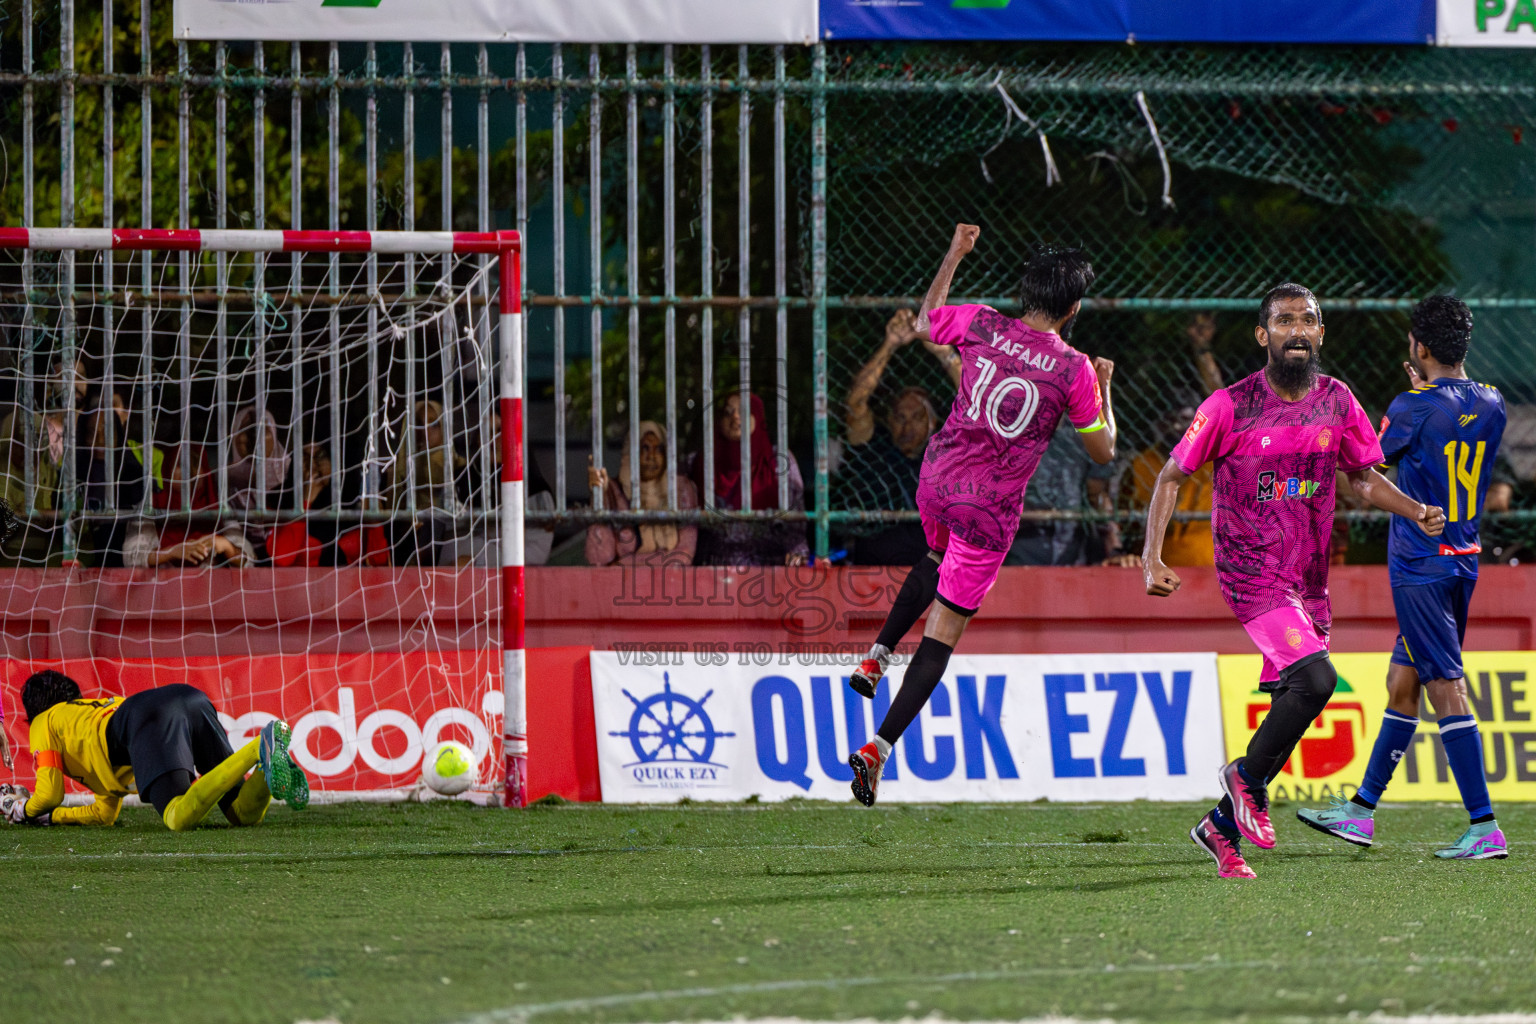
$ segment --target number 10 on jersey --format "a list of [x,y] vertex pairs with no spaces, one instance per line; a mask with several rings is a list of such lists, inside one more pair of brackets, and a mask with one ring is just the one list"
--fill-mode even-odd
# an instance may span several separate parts
[[[981,420],[984,409],[986,419],[993,431],[1005,439],[1013,439],[1020,435],[1032,420],[1038,410],[1040,399],[1038,387],[1032,381],[1014,376],[1004,377],[992,386],[998,368],[996,363],[983,356],[977,356],[975,365],[982,371],[972,388],[967,415],[973,420]],[[1003,401],[1014,390],[1022,391],[1022,405],[1011,423],[1001,423],[1000,409]]]
[[[1477,500],[1478,482],[1484,458],[1486,441],[1478,441],[1474,449],[1470,443],[1452,440],[1446,443],[1443,450],[1446,456],[1449,497],[1447,509],[1447,521],[1455,522],[1477,516]],[[1461,515],[1458,500],[1458,484],[1466,488],[1465,515]],[[1469,456],[1473,460],[1469,471],[1468,465]]]

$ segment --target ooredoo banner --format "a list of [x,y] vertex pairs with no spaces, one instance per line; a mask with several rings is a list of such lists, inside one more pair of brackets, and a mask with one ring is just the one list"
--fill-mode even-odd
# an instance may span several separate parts
[[[897,743],[881,784],[881,801],[1188,800],[1214,797],[1223,754],[1215,654],[955,656],[924,711]],[[821,656],[665,652],[658,655],[594,651],[590,659],[602,797],[607,802],[674,802],[684,797],[699,800],[849,799],[847,757],[873,735],[905,670],[894,665],[871,702],[846,687],[847,658],[818,665]]]
[[[1334,795],[1351,796],[1361,780],[1386,707],[1387,654],[1334,654],[1331,659],[1341,678],[1333,699],[1309,729],[1269,791],[1274,799],[1320,801]],[[1467,689],[1483,741],[1485,771],[1493,801],[1536,801],[1536,652],[1468,652],[1463,655]],[[1439,736],[1435,716],[1425,707],[1412,744],[1395,770],[1387,798],[1394,801],[1460,801]],[[1270,697],[1256,690],[1261,658],[1255,654],[1218,657],[1227,747],[1235,758],[1269,710]]]
[[348,41],[663,43],[811,43],[817,34],[817,0],[175,0],[174,17],[176,38]]
[[293,727],[292,752],[317,791],[339,793],[403,789],[419,781],[423,752],[441,740],[457,740],[471,746],[483,777],[492,778],[498,759],[503,700],[497,651],[446,651],[437,653],[333,655],[317,654],[247,657],[49,662],[9,660],[0,665],[0,692],[11,742],[18,755],[13,780],[30,785],[35,773],[26,748],[27,733],[19,701],[19,687],[31,673],[47,668],[62,670],[78,682],[85,696],[126,695],[174,683],[190,684],[208,694],[235,747],[254,737],[265,723],[279,716]]

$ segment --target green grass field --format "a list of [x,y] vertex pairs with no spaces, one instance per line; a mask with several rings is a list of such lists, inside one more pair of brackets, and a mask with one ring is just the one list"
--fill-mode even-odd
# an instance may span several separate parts
[[1508,862],[1438,863],[1430,851],[1463,827],[1459,806],[1388,806],[1380,816],[1381,846],[1362,852],[1309,831],[1278,807],[1280,847],[1251,857],[1260,880],[1224,883],[1184,834],[1197,815],[1194,805],[842,806],[809,803],[632,808],[561,805],[517,813],[449,804],[316,807],[299,815],[277,808],[262,828],[171,834],[146,810],[129,811],[116,829],[0,830],[0,875],[7,923],[0,931],[0,1021],[249,1022],[280,1024],[331,1017],[344,1023],[713,1019],[746,1016],[1009,1019],[1050,1014],[1149,1021],[1340,1019],[1366,1013],[1536,1011],[1536,862],[1524,840],[1536,834],[1536,808],[1506,807],[1500,818],[1515,847]]

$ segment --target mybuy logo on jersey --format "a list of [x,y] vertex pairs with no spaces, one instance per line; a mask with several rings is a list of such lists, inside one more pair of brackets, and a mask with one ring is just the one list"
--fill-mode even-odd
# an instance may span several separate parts
[[1257,501],[1261,503],[1276,500],[1306,499],[1312,497],[1321,486],[1320,482],[1301,479],[1297,477],[1279,478],[1275,471],[1265,471],[1260,473],[1258,478]]

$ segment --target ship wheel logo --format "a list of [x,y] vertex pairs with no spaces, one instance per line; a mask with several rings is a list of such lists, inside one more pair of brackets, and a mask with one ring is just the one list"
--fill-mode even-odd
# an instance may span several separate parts
[[611,731],[608,735],[629,738],[638,760],[624,767],[649,763],[691,763],[716,765],[711,759],[717,739],[736,736],[734,732],[717,732],[704,706],[713,694],[712,688],[697,700],[671,689],[669,674],[664,673],[664,690],[639,700],[627,690],[621,691],[635,705],[627,731]]

